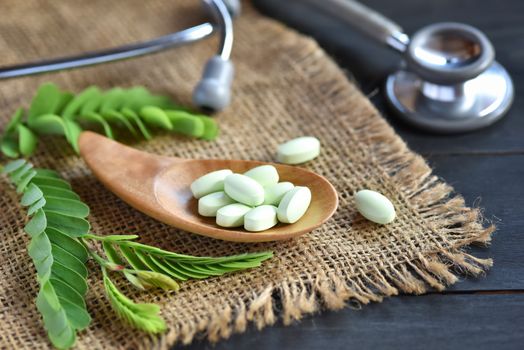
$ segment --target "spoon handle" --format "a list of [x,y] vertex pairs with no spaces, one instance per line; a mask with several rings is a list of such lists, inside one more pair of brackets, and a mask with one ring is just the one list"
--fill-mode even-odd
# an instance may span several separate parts
[[80,135],[79,142],[80,154],[94,174],[106,188],[137,209],[147,213],[158,208],[154,194],[154,180],[158,173],[172,164],[181,160],[176,158],[159,156],[143,152],[111,140],[94,132],[86,131]]

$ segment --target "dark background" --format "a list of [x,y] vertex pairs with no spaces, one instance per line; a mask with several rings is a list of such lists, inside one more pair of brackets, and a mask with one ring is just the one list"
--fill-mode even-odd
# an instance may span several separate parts
[[338,312],[327,311],[304,319],[301,323],[288,327],[278,324],[260,331],[253,329],[212,346],[204,340],[196,341],[186,349],[352,349],[372,349],[376,348],[399,349],[524,349],[524,221],[524,47],[524,0],[365,0],[364,3],[399,23],[409,35],[429,23],[445,21],[456,21],[470,24],[484,31],[495,46],[498,61],[509,71],[514,81],[516,92],[514,104],[508,115],[492,127],[468,134],[449,136],[440,136],[423,133],[401,123],[387,110],[381,90],[384,77],[398,65],[399,58],[395,53],[372,42],[349,26],[326,15],[299,0],[260,0],[254,2],[262,12],[316,38],[322,47],[334,57],[341,67],[352,73],[363,90],[413,150],[425,156],[437,174],[453,185],[458,192],[464,195],[468,204],[484,207],[486,218],[496,223],[498,229],[489,248],[472,248],[471,252],[480,257],[493,257],[495,265],[485,277],[477,279],[465,278],[443,293],[432,293],[422,296],[400,296],[387,299],[383,303],[367,305],[360,310],[346,308]]

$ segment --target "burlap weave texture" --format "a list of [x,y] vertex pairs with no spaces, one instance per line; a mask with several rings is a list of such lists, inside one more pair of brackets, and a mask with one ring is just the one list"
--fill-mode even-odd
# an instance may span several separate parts
[[[243,14],[236,22],[236,39],[233,58],[236,69],[232,106],[217,116],[222,132],[215,142],[207,142],[169,135],[160,136],[149,142],[136,142],[136,147],[152,152],[180,157],[253,159],[272,162],[277,144],[297,136],[314,135],[322,141],[322,156],[304,166],[327,177],[338,190],[341,205],[334,217],[319,229],[300,238],[284,242],[249,245],[223,242],[186,233],[160,223],[134,210],[103,188],[65,141],[59,138],[46,138],[32,160],[37,166],[53,168],[63,175],[91,208],[90,220],[96,234],[140,234],[142,242],[179,252],[197,255],[222,255],[272,249],[276,256],[258,269],[206,280],[185,282],[177,293],[135,291],[124,283],[119,285],[126,294],[139,301],[151,301],[161,305],[169,330],[160,337],[146,336],[123,325],[116,317],[104,295],[101,277],[94,265],[90,269],[88,309],[93,316],[93,324],[78,336],[77,349],[136,348],[166,348],[177,342],[188,343],[201,334],[217,340],[245,330],[250,321],[260,328],[281,320],[286,324],[323,308],[339,309],[355,301],[363,304],[400,293],[423,293],[430,288],[441,290],[456,281],[458,273],[480,274],[492,261],[481,260],[464,253],[462,248],[472,243],[489,241],[492,228],[482,228],[478,210],[465,207],[461,196],[451,196],[451,187],[436,178],[421,157],[411,152],[367,100],[315,42],[261,16],[246,4]],[[6,64],[112,46],[154,37],[198,23],[204,19],[198,1],[185,0],[49,1],[4,0],[0,4],[0,32],[1,64]],[[38,85],[46,80],[56,82],[62,88],[77,92],[92,84],[104,87],[143,85],[158,93],[165,93],[184,104],[189,104],[193,86],[198,81],[204,63],[215,51],[218,42],[215,38],[194,45],[134,60],[50,75],[2,81],[0,87],[0,128],[4,128],[9,116],[18,106],[27,106]],[[0,349],[44,349],[50,346],[34,303],[38,288],[33,267],[27,252],[28,237],[23,231],[25,214],[14,191],[3,177],[0,181]],[[393,224],[381,226],[366,221],[356,212],[352,195],[361,188],[375,189],[391,198],[399,216]]]

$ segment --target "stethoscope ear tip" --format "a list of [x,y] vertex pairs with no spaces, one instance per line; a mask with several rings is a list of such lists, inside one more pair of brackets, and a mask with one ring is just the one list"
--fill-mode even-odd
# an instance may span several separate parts
[[206,111],[220,111],[229,105],[231,97],[231,86],[234,73],[234,68],[232,62],[224,59],[219,56],[214,56],[207,62],[203,73],[202,78],[193,91],[193,104]]

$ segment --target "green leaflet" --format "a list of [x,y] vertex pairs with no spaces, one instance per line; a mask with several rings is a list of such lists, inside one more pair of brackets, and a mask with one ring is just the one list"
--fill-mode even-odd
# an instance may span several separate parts
[[34,203],[43,197],[43,192],[36,185],[32,184],[30,184],[25,191],[24,194],[21,199],[20,203],[24,206],[28,206]]
[[46,200],[45,209],[50,211],[59,212],[71,216],[79,218],[86,218],[89,214],[89,207],[81,201],[73,199],[68,199],[57,197],[50,196],[46,196],[45,199]]
[[34,151],[36,147],[37,143],[37,139],[33,132],[22,124],[18,124],[19,149],[21,154],[26,157],[31,155]]
[[164,113],[168,118],[172,124],[173,130],[185,135],[199,137],[203,137],[205,130],[205,126],[203,120],[200,118],[183,111],[168,110]]
[[28,122],[30,126],[37,116],[38,117],[45,114],[51,113],[55,113],[60,105],[61,99],[61,92],[55,84],[51,83],[44,83],[39,87],[35,96],[32,101],[28,114]]
[[193,137],[209,140],[215,139],[218,134],[218,127],[214,119],[204,116],[195,114],[188,109],[174,105],[168,97],[152,94],[143,87],[135,87],[127,89],[119,88],[114,88],[104,92],[94,86],[88,87],[77,95],[60,90],[55,84],[45,83],[39,87],[31,104],[26,118],[25,112],[23,108],[18,109],[9,122],[0,141],[0,151],[8,157],[14,158],[20,155],[27,157],[34,153],[38,142],[38,135],[46,134],[53,135],[63,135],[75,151],[79,153],[78,138],[83,129],[94,127],[98,129],[108,137],[113,139],[117,133],[115,128],[122,128],[135,137],[143,136],[147,140],[152,138],[149,127],[158,128]]
[[173,130],[173,125],[170,119],[165,112],[161,109],[157,107],[151,106],[146,106],[140,110],[139,114],[144,120],[147,123],[160,128],[168,130]]
[[85,104],[96,96],[100,96],[100,90],[96,87],[92,86],[87,88],[79,94],[73,97],[73,98],[65,107],[62,113],[62,116],[67,119],[71,119],[78,115],[81,109]]
[[45,211],[48,224],[48,227],[62,232],[72,237],[79,237],[83,236],[89,232],[90,226],[89,222],[85,219],[71,216],[58,212],[49,211]]
[[27,162],[23,159],[19,159],[9,163],[3,168],[2,173],[5,174],[10,174],[24,166],[26,163]]
[[87,251],[83,245],[79,243],[77,239],[70,236],[55,229],[50,228],[46,228],[46,233],[52,243],[66,250],[71,254],[81,261],[85,263],[88,259],[88,255]]
[[25,232],[29,234],[30,236],[34,236],[37,235],[45,230],[47,226],[47,220],[45,214],[43,210],[40,210],[36,212],[36,213],[26,225],[24,228]]
[[56,187],[48,185],[43,185],[39,184],[38,187],[43,193],[44,197],[51,197],[77,200],[81,198],[77,195],[77,194],[70,190],[62,187]]
[[64,308],[62,307],[50,282],[47,280],[42,285],[36,301],[37,307],[43,318],[45,327],[48,333],[49,338],[54,346],[60,349],[66,349],[70,347],[75,343],[76,337],[76,333],[68,318]]
[[35,170],[30,170],[25,174],[23,175],[18,183],[16,190],[17,193],[21,193],[25,190],[27,186],[30,182],[36,175],[37,174]]

